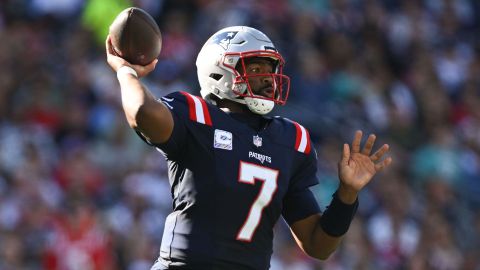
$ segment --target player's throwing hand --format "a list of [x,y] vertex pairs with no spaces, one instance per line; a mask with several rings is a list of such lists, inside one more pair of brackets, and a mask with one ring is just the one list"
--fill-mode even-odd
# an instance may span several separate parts
[[146,66],[136,65],[130,63],[124,59],[116,55],[115,54],[111,43],[111,39],[110,36],[107,36],[106,42],[106,46],[107,62],[116,73],[122,66],[128,66],[132,68],[136,71],[138,77],[143,77],[150,73],[152,71],[153,71],[158,61],[158,59],[154,59],[151,63],[147,64]]

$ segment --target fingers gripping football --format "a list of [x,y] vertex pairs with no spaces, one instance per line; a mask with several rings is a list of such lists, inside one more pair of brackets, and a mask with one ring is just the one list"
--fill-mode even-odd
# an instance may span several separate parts
[[143,77],[150,73],[152,71],[153,71],[158,61],[159,60],[155,59],[151,62],[148,64],[144,66],[140,65],[135,65],[120,57],[116,55],[116,54],[111,43],[111,39],[110,36],[107,36],[106,43],[106,47],[107,61],[111,68],[116,72],[123,66],[128,66],[132,68],[137,72],[138,76],[139,77]]

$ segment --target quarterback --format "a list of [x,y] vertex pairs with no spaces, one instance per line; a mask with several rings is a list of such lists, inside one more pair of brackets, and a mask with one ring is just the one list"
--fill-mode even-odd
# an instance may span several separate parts
[[299,247],[307,254],[323,261],[336,249],[354,217],[358,204],[357,195],[376,173],[389,165],[393,159],[385,156],[390,146],[384,144],[376,151],[371,151],[376,138],[372,133],[361,148],[362,131],[356,131],[352,144],[344,144],[338,167],[339,186],[327,208],[322,212],[309,188],[318,182],[316,177],[317,163],[316,154],[307,129],[297,122],[285,118],[266,116],[276,104],[285,104],[290,90],[290,78],[283,73],[284,59],[268,37],[256,29],[244,26],[235,26],[219,30],[208,39],[198,54],[196,64],[201,88],[199,93],[180,91],[158,98],[153,96],[139,78],[146,76],[156,67],[157,59],[145,66],[134,65],[115,55],[109,37],[106,42],[107,61],[117,75],[121,90],[122,104],[128,123],[146,143],[161,151],[168,163],[173,210],[166,220],[159,257],[151,269],[269,269],[272,252],[273,229],[280,216],[286,220]]

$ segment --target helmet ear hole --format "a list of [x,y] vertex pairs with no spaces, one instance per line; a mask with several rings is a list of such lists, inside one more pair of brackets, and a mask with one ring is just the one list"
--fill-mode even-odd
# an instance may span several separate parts
[[208,76],[210,77],[217,81],[219,81],[223,76],[224,75],[216,73],[212,73]]

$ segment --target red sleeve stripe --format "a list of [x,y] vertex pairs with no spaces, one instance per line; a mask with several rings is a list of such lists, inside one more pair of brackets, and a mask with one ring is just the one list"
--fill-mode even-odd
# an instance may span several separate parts
[[296,136],[295,149],[300,152],[307,154],[309,154],[311,146],[310,137],[308,131],[301,125],[295,122],[294,122],[296,129]]
[[196,122],[212,126],[211,118],[208,109],[206,102],[202,99],[196,96],[190,94],[186,92],[180,92],[186,97],[189,108],[189,116],[192,121],[196,121]]
[[189,116],[192,121],[196,121],[195,106],[195,104],[193,98],[188,94],[184,92],[181,92],[186,98],[188,104],[189,110]]

